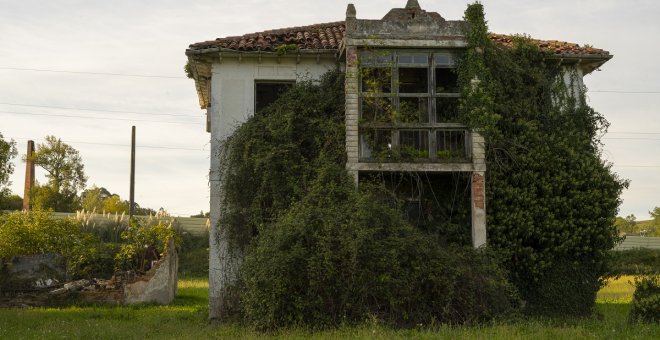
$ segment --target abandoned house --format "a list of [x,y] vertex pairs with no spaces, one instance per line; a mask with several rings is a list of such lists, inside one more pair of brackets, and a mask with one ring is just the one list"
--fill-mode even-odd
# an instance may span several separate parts
[[[231,134],[236,126],[274,101],[282,90],[301,79],[317,78],[329,70],[338,68],[345,72],[346,137],[347,169],[358,182],[373,172],[418,172],[428,174],[462,174],[469,189],[467,206],[472,245],[477,248],[486,244],[485,155],[484,139],[477,133],[454,121],[459,96],[455,68],[457,59],[467,46],[464,20],[449,21],[437,13],[423,10],[416,0],[409,0],[404,8],[394,8],[380,20],[357,19],[354,5],[349,3],[344,21],[272,30],[191,44],[186,52],[201,106],[207,113],[207,132],[211,133],[210,203],[211,235],[218,235],[222,227],[219,223],[221,186],[219,157],[223,140]],[[607,51],[566,42],[534,40],[541,48],[552,51],[558,62],[577,73],[578,83],[571,86],[581,86],[582,77],[596,69],[612,57]],[[222,239],[211,237],[209,290],[210,318],[219,318],[222,289],[232,276]],[[513,37],[491,33],[491,40],[497,44],[510,45]],[[402,116],[394,122],[383,118],[383,113],[389,110],[400,112]],[[388,153],[392,148],[408,154],[408,159],[388,158]]]

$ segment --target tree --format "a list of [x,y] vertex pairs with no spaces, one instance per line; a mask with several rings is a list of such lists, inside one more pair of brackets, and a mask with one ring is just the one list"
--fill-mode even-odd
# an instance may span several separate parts
[[104,205],[104,201],[112,195],[106,188],[93,185],[90,189],[83,191],[81,195],[81,202],[82,208],[88,211],[94,211],[99,212],[103,211]]
[[129,214],[129,202],[121,199],[119,195],[113,195],[103,200],[103,211],[107,213],[117,213],[119,214],[124,213]]
[[649,211],[649,213],[653,219],[655,225],[660,226],[660,207],[656,207],[651,211]]
[[38,144],[36,151],[28,158],[37,166],[41,167],[47,172],[46,176],[48,183],[33,190],[32,195],[33,204],[36,208],[47,209],[52,209],[62,211],[73,211],[77,206],[77,195],[78,191],[84,189],[87,179],[84,173],[84,166],[78,151],[54,136],[46,136],[45,143]]
[[631,214],[625,217],[626,218],[617,217],[615,221],[615,225],[619,233],[635,233],[637,224],[636,217],[634,214]]
[[5,141],[2,134],[0,132],[0,201],[9,196],[10,193],[8,187],[11,183],[9,180],[10,175],[14,172],[14,166],[11,162],[11,159],[17,155],[16,144],[14,140]]
[[19,196],[14,194],[10,195],[3,197],[0,196],[0,210],[22,210],[23,199]]

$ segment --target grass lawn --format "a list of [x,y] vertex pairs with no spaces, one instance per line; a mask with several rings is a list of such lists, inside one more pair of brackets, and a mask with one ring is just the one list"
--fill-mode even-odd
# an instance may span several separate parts
[[[61,308],[0,309],[0,339],[50,339],[73,338],[106,339],[154,339],[265,338],[264,334],[258,333],[238,324],[211,326],[207,324],[207,283],[205,279],[181,279],[179,283],[179,290],[175,304],[168,306],[156,306],[150,305],[123,307],[78,306]],[[500,321],[487,325],[474,327],[460,326],[455,327],[447,326],[432,329],[392,330],[371,321],[357,327],[347,327],[332,331],[314,332],[297,329],[283,331],[269,336],[275,338],[298,339],[336,339],[340,338],[369,339],[413,338],[420,339],[450,338],[473,339],[502,339],[523,338],[546,339],[602,339],[660,339],[660,325],[628,324],[627,319],[633,288],[627,282],[632,281],[632,277],[624,277],[612,282],[599,293],[596,316],[586,319],[547,319]]]

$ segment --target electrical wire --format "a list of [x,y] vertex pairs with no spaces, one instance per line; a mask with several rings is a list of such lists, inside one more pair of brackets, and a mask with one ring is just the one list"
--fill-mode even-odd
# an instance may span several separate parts
[[183,125],[190,125],[205,126],[199,123],[185,122],[160,121],[152,120],[132,119],[120,118],[98,117],[94,117],[74,115],[51,114],[43,113],[22,112],[0,111],[0,114],[24,115],[47,116],[52,117],[75,118],[97,120],[111,120],[118,121],[141,122],[147,122],[168,124]]
[[166,113],[158,113],[135,111],[112,110],[106,109],[80,108],[55,106],[16,103],[0,102],[0,105],[16,106],[27,107],[48,108],[65,110],[90,111],[116,113],[138,114],[141,115],[158,115],[167,116],[188,117],[198,118],[201,116],[195,115],[178,114]]
[[151,78],[174,79],[187,79],[189,78],[178,76],[152,75],[138,74],[117,73],[97,72],[76,71],[66,70],[39,69],[29,68],[3,67],[0,67],[0,70],[20,71],[41,72],[61,73],[89,75],[106,76],[132,77],[145,78]]
[[[209,151],[202,148],[179,147],[163,146],[138,145],[136,144],[136,148],[159,149],[175,150],[194,151],[202,151],[207,152]],[[126,147],[130,147],[132,145],[126,144],[100,143],[98,142],[73,141],[63,141],[62,142],[73,144],[101,145],[104,146]],[[43,140],[23,137],[6,137],[8,138],[18,140],[30,140],[41,141]]]

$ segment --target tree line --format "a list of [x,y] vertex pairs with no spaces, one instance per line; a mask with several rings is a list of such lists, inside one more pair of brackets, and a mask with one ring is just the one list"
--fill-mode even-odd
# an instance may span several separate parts
[[[83,161],[78,151],[53,135],[45,137],[44,143],[39,143],[32,155],[26,155],[21,159],[25,162],[30,161],[45,172],[46,181],[44,183],[36,182],[30,193],[31,208],[35,210],[65,212],[74,212],[81,209],[89,211],[112,213],[129,213],[130,203],[116,194],[112,193],[106,188],[93,185],[89,188],[86,187],[88,178],[85,173]],[[15,168],[11,160],[17,156],[16,142],[12,139],[6,140],[0,132],[0,210],[22,210],[23,198],[8,189],[11,183],[9,179]],[[134,211],[138,215],[148,215],[157,213],[154,209],[140,207],[136,202]]]

